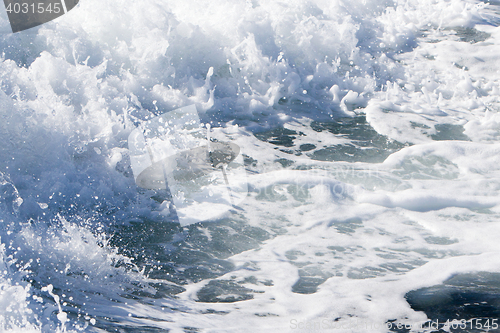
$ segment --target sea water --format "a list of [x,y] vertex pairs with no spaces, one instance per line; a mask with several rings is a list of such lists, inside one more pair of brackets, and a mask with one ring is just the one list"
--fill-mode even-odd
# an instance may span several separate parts
[[[498,331],[499,302],[500,176],[500,19],[496,2],[453,0],[306,0],[169,1],[81,0],[73,10],[53,21],[27,31],[0,34],[0,331],[11,332],[362,332]],[[165,189],[143,189],[135,183],[127,137],[150,120],[178,108],[194,105],[203,127],[226,137],[240,148],[244,161],[248,195],[221,217],[180,226],[176,213],[164,214],[172,199]],[[8,31],[7,15],[0,15],[0,29]]]

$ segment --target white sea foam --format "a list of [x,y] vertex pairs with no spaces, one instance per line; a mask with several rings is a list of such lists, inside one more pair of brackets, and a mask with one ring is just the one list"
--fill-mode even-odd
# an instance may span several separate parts
[[[205,332],[312,331],[323,325],[345,332],[366,332],[366,323],[375,332],[383,332],[388,319],[422,324],[427,316],[410,308],[403,295],[412,289],[439,284],[456,272],[498,271],[499,167],[499,92],[498,68],[499,35],[497,7],[481,2],[452,0],[388,1],[200,1],[145,0],[140,2],[81,0],[78,6],[60,18],[24,33],[0,35],[0,96],[0,331],[98,331],[122,326],[131,330],[142,325],[181,333],[191,327]],[[194,104],[203,123],[209,123],[214,133],[222,132],[244,151],[248,169],[248,197],[234,207],[228,220],[180,229],[162,214],[169,203],[168,195],[136,187],[126,138],[138,126],[164,112]],[[238,302],[207,302],[199,297],[237,298],[245,293],[254,298]],[[161,290],[180,286],[176,298]],[[358,123],[339,126],[347,118]],[[202,269],[212,263],[209,274]],[[8,24],[3,16],[0,28]]]

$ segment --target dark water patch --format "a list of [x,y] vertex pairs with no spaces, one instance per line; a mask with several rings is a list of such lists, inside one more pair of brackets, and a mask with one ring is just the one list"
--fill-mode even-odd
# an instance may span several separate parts
[[312,294],[317,292],[318,287],[322,284],[329,278],[333,276],[333,274],[329,272],[323,272],[319,267],[315,266],[308,266],[299,270],[299,278],[296,282],[292,287],[292,292],[296,293],[305,294]]
[[348,272],[347,277],[350,279],[362,279],[373,278],[379,276],[384,275],[386,271],[386,269],[378,267],[371,266],[367,266],[365,267],[357,268],[353,268]]
[[226,315],[230,313],[227,311],[219,311],[212,309],[206,309],[208,310],[203,310],[199,313],[205,314],[209,314]]
[[[455,36],[457,37],[460,42],[470,43],[473,44],[481,42],[488,40],[491,36],[491,34],[477,29],[473,27],[467,27],[459,26],[448,28],[442,29],[443,34],[439,37],[432,39],[428,35],[436,36],[435,32],[441,29],[435,26],[431,29],[424,29],[420,31],[421,35],[425,38],[425,43],[438,43],[444,40],[453,40]],[[490,15],[482,24],[490,24],[496,26],[498,26],[499,21],[496,15]],[[434,60],[432,55],[432,57],[428,60]],[[426,54],[423,56],[427,58]]]
[[[171,332],[170,325],[173,321],[170,319],[161,319],[145,316],[138,316],[132,315],[128,317],[134,320],[132,324],[130,320],[127,324],[119,319],[104,316],[100,317],[96,317],[97,320],[94,326],[100,330],[97,332],[105,332],[128,333],[166,333]],[[93,332],[96,330],[90,330],[90,324],[87,330],[77,329],[74,331]],[[171,309],[175,311],[180,309]],[[169,308],[168,312],[171,312]],[[157,325],[159,326],[152,326]]]
[[[146,220],[138,222],[131,222],[127,225],[122,225],[114,227],[112,238],[110,240],[110,245],[121,249],[122,254],[131,257],[139,258],[146,257],[152,253],[158,252],[162,247],[162,245],[172,240],[175,235],[182,231],[180,225],[173,223]],[[141,251],[137,251],[139,247]]]
[[290,147],[294,146],[293,140],[295,140],[298,135],[305,135],[302,133],[297,133],[296,131],[281,127],[279,127],[268,131],[254,134],[256,138],[262,141],[268,142],[279,146]]
[[427,261],[420,260],[416,259],[418,260],[412,260],[405,262],[389,262],[380,264],[379,267],[389,272],[400,273],[409,271],[417,267],[424,265]]
[[454,30],[459,38],[461,42],[467,42],[472,44],[484,41],[490,38],[491,34],[469,27],[455,27],[451,29]]
[[285,255],[287,259],[293,261],[298,259],[298,256],[304,256],[305,254],[304,252],[297,250],[290,250],[286,252]]
[[366,120],[366,116],[358,116],[351,118],[342,118],[336,121],[330,122],[320,122],[316,121],[311,123],[311,128],[317,132],[321,132],[326,130],[335,135],[350,140],[349,144],[340,144],[316,150],[310,155],[312,159],[324,161],[373,162],[382,162],[389,155],[403,148],[404,145],[396,141],[391,140],[387,137],[375,131]]
[[105,329],[105,332],[129,333],[167,333],[171,331],[168,329],[153,327],[149,327],[127,326],[109,326],[111,325],[105,326],[97,325],[97,327],[104,329]]
[[341,135],[351,140],[364,141],[383,141],[385,144],[385,137],[377,133],[368,123],[365,116],[358,116],[350,118],[342,118],[333,122],[320,122],[316,121],[311,123],[311,128],[316,131],[319,132],[326,130],[336,135]]
[[[405,296],[406,300],[415,311],[423,311],[432,322],[437,322],[444,323],[448,320],[462,320],[466,321],[466,327],[457,327],[451,332],[500,332],[498,320],[500,317],[500,273],[478,272],[479,273],[458,274],[447,280],[441,285],[424,288],[408,292]],[[496,323],[495,327],[492,325]]]
[[280,151],[293,155],[299,156],[305,153],[314,160],[327,161],[370,162],[381,162],[389,155],[403,148],[404,145],[376,132],[366,120],[365,116],[362,115],[351,118],[340,118],[334,121],[313,121],[310,125],[311,129],[317,132],[328,131],[340,138],[349,140],[348,144],[341,144],[319,147],[317,142],[311,143],[302,143],[297,149],[294,142],[299,136],[303,136],[307,138],[303,132],[299,132],[282,127],[277,128],[264,132],[254,134],[259,140],[283,147]]
[[436,134],[431,135],[431,138],[436,141],[447,140],[453,140],[472,141],[469,137],[463,133],[465,129],[461,125],[447,124],[435,124]]
[[300,150],[303,151],[308,151],[312,150],[316,148],[316,145],[312,144],[303,144],[300,146]]
[[249,226],[242,218],[236,217],[223,219],[217,222],[194,224],[184,228],[174,223],[148,221],[131,223],[128,225],[115,227],[115,232],[109,243],[118,249],[119,253],[133,259],[133,263],[150,278],[164,280],[177,284],[179,288],[173,286],[167,287],[163,285],[156,291],[166,294],[174,295],[179,292],[182,285],[220,276],[234,269],[234,264],[226,259],[235,254],[258,247],[261,242],[272,236],[266,231],[257,227]]
[[440,237],[434,236],[430,236],[425,238],[425,241],[430,244],[445,245],[449,245],[453,244],[458,243],[458,240],[456,239],[451,239],[447,237]]
[[297,281],[292,287],[292,292],[302,294],[312,294],[316,292],[319,285],[320,285],[326,281],[326,278],[319,277],[313,276],[302,276]]
[[460,173],[457,165],[446,159],[440,156],[432,155],[428,155],[423,157],[419,156],[412,156],[406,159],[401,163],[399,168],[393,171],[399,178],[406,179],[454,179],[458,177]]
[[279,317],[279,315],[277,314],[275,314],[267,312],[268,313],[255,313],[254,315],[258,317]]
[[299,277],[292,287],[292,292],[302,294],[312,294],[317,292],[319,286],[325,282],[329,278],[333,276],[342,276],[342,273],[335,270],[340,267],[336,265],[332,271],[331,269],[324,271],[322,265],[317,265],[306,260],[308,258],[303,258],[306,254],[299,250],[290,250],[285,253],[286,258],[290,261],[290,263],[299,268],[298,273]]
[[292,165],[293,163],[294,165],[294,161],[288,159],[282,158],[276,160],[274,161],[281,164],[283,168],[286,168]]
[[291,149],[279,149],[279,151],[280,151],[287,154],[300,156],[301,154],[301,152],[298,152]]
[[180,293],[185,291],[186,290],[182,287],[175,284],[171,284],[163,283],[159,282],[161,283],[149,283],[150,286],[154,288],[155,292],[154,294],[149,294],[142,290],[137,293],[136,295],[146,297],[157,299],[160,299],[172,296]]
[[415,122],[414,121],[410,121],[411,127],[413,128],[417,128],[430,129],[430,127],[424,124]]
[[328,227],[332,227],[336,228],[339,233],[348,234],[353,234],[356,230],[357,229],[362,227],[363,226],[361,218],[357,217],[356,217],[341,221],[335,220],[331,221],[328,223]]
[[454,66],[460,69],[463,69],[465,71],[469,71],[469,68],[466,66],[455,63]]
[[376,163],[384,161],[386,157],[390,155],[383,150],[375,148],[362,149],[351,144],[341,145],[340,144],[322,149],[316,151],[310,155],[312,159],[322,161],[330,161],[365,162],[371,162]]
[[208,284],[198,291],[197,296],[199,302],[211,303],[230,303],[252,299],[253,299],[253,295],[256,291],[253,290],[240,285],[232,281],[226,280],[211,280]]
[[247,154],[242,154],[242,155],[244,159],[244,163],[245,167],[251,167],[255,168],[257,165],[258,161],[250,156],[246,155]]

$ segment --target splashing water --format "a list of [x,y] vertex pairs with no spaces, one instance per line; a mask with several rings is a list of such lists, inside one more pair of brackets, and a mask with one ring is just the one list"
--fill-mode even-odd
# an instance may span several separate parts
[[[422,333],[437,320],[493,319],[497,312],[499,188],[500,163],[498,54],[500,42],[498,6],[493,2],[446,0],[303,1],[193,1],[145,0],[140,2],[81,0],[75,8],[55,20],[23,32],[0,34],[0,292],[0,329],[7,332],[245,332],[256,331],[283,332],[331,330],[342,332],[397,331],[401,322]],[[134,154],[128,143],[130,134],[174,110],[189,106],[195,108],[200,124],[206,125],[199,139],[207,143],[208,157],[222,140],[239,147],[248,191],[241,201],[231,201],[225,215],[210,218],[209,210],[200,210],[194,222],[181,225],[172,194],[164,181],[162,189],[137,186],[133,165]],[[10,27],[6,12],[0,14],[0,32]],[[189,201],[189,182],[184,182],[184,200]],[[213,202],[223,196],[212,190]],[[486,331],[475,326],[468,331]]]

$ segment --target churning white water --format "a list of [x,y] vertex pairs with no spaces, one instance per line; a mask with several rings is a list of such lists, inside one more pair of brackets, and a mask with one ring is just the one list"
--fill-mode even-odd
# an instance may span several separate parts
[[[14,332],[431,332],[437,323],[454,322],[451,332],[495,330],[499,314],[500,164],[500,19],[496,2],[453,0],[298,0],[170,1],[81,0],[77,7],[57,19],[27,31],[0,34],[0,331]],[[150,127],[151,121],[181,107],[194,107],[208,148],[217,137],[232,142],[244,165],[244,196],[235,201],[230,169],[218,168],[219,191],[202,193],[211,203],[182,211],[183,203],[193,202],[168,192],[165,186],[139,186],[129,136]],[[5,11],[0,17],[0,30],[7,32],[9,25]],[[183,178],[183,191],[188,194],[191,178]],[[226,207],[212,214],[223,201]]]

